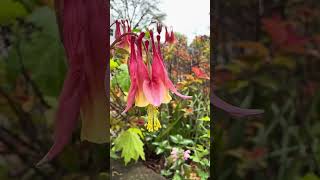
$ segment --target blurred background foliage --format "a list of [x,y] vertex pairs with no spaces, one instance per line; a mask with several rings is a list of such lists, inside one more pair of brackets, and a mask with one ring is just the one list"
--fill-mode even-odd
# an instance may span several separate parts
[[0,180],[13,179],[30,179],[34,180],[41,179],[108,179],[108,171],[109,163],[108,161],[109,149],[106,145],[95,145],[84,142],[80,143],[79,136],[79,129],[75,132],[72,141],[65,149],[58,158],[50,163],[40,167],[34,166],[45,154],[52,144],[53,126],[53,120],[56,109],[58,96],[62,87],[67,67],[64,51],[60,38],[56,21],[55,13],[53,7],[53,0],[1,0],[0,11]]
[[213,114],[215,122],[213,136],[213,160],[214,176],[219,180],[239,179],[254,180],[315,180],[320,179],[320,146],[319,142],[320,134],[320,91],[319,84],[320,80],[319,7],[319,1],[307,0],[280,0],[262,1],[254,0],[232,1],[223,1],[215,0],[213,9],[217,14],[216,18],[212,18],[211,24],[215,24],[214,31],[214,44],[216,48],[213,54],[215,69],[212,81],[217,87],[217,94],[234,104],[239,104],[243,107],[251,107],[265,109],[263,117],[253,117],[245,119],[234,119],[226,116],[219,111],[215,109]]

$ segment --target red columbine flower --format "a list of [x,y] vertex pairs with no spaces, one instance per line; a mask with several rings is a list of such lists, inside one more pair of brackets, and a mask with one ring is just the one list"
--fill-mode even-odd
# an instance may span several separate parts
[[40,164],[49,161],[62,151],[64,147],[69,141],[73,132],[76,128],[80,113],[82,121],[81,135],[81,139],[97,143],[105,143],[109,141],[108,132],[107,113],[105,109],[107,100],[104,89],[104,78],[107,67],[106,60],[108,52],[107,46],[109,43],[107,37],[109,25],[109,20],[108,13],[109,9],[105,4],[105,0],[86,1],[70,0],[66,1],[62,0],[56,0],[57,13],[59,25],[64,47],[66,52],[68,64],[68,70],[62,91],[59,98],[59,103],[55,121],[54,144],[46,155],[39,163]]
[[162,24],[161,23],[157,23],[157,30],[158,34],[161,34],[162,28]]
[[[163,60],[161,56],[160,41],[160,36],[157,37],[158,41],[158,47],[156,47],[154,40],[153,31],[149,30],[150,35],[152,47],[152,59],[151,68],[149,68],[149,63],[146,64],[143,60],[142,47],[142,41],[145,35],[146,34],[142,32],[137,39],[134,37],[131,38],[131,48],[129,62],[129,71],[131,83],[129,91],[127,103],[126,108],[123,112],[127,112],[132,106],[134,102],[137,107],[144,107],[148,106],[148,118],[147,129],[150,131],[154,131],[158,130],[161,126],[159,120],[157,119],[158,113],[157,109],[162,103],[166,103],[170,102],[171,98],[169,91],[170,91],[184,99],[191,98],[191,96],[186,96],[179,93],[168,76]],[[144,43],[148,44],[148,40]]]
[[171,30],[170,35],[166,26],[165,29],[165,42],[171,44],[175,43],[176,41],[174,33],[172,29]]
[[[130,33],[131,32],[131,28],[126,20],[116,20],[116,23],[115,38],[118,39],[122,36],[120,35],[122,35],[126,33]],[[129,49],[130,43],[130,37],[131,36],[127,35],[123,37],[122,38],[122,39],[118,45],[118,47],[126,49]],[[122,28],[122,33],[121,30],[121,26]]]
[[169,42],[170,36],[168,32],[168,30],[166,26],[165,29],[165,43]]
[[176,42],[176,40],[173,30],[171,30],[170,43],[172,44]]
[[140,107],[144,107],[148,105],[152,105],[156,107],[160,106],[163,103],[168,103],[171,99],[169,92],[169,90],[175,94],[185,99],[192,97],[186,96],[179,93],[169,78],[163,62],[163,60],[159,53],[160,51],[160,43],[159,45],[160,38],[158,38],[158,48],[156,48],[153,35],[153,31],[149,30],[152,45],[153,58],[150,70],[142,59],[142,40],[145,34],[146,33],[141,33],[137,40],[137,53],[136,51],[134,42],[135,38],[132,36],[131,47],[131,52],[129,62],[129,70],[130,74],[131,84],[128,97],[127,106],[124,112],[128,111],[131,107],[135,99],[135,105]]

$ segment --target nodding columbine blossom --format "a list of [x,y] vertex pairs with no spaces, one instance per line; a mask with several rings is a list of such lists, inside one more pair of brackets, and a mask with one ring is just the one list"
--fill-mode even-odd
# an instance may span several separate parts
[[[135,102],[135,106],[142,107],[148,106],[148,122],[146,126],[149,131],[157,131],[161,126],[159,121],[157,117],[158,112],[157,108],[163,103],[170,103],[171,97],[169,91],[184,99],[192,98],[190,96],[186,96],[179,93],[169,78],[161,55],[160,42],[160,35],[157,36],[157,40],[158,42],[156,47],[154,39],[154,35],[152,30],[149,31],[151,41],[152,51],[152,64],[147,59],[146,64],[143,60],[142,43],[145,33],[141,32],[138,38],[131,36],[131,47],[129,61],[129,71],[131,83],[128,96],[127,104],[124,113],[128,111],[132,106]],[[145,44],[149,44],[146,41]]]
[[171,30],[170,35],[166,26],[165,28],[165,42],[171,44],[175,43],[176,41],[176,39],[174,33],[172,29]]
[[161,34],[162,28],[162,24],[161,23],[157,23],[157,30],[158,34]]
[[109,9],[105,4],[104,0],[87,1],[69,0],[56,0],[55,3],[60,33],[67,57],[68,69],[61,94],[60,94],[58,107],[56,115],[54,137],[54,144],[46,155],[38,164],[38,165],[49,161],[62,151],[65,145],[69,142],[73,132],[76,128],[80,115],[82,120],[81,135],[81,139],[96,143],[105,143],[109,141],[108,134],[108,126],[106,106],[107,106],[107,98],[105,94],[104,78],[107,67],[105,60],[109,51],[107,47],[109,43],[106,34],[108,34],[109,22],[108,13]]
[[[116,20],[116,23],[115,38],[118,39],[120,38],[120,36],[126,33],[130,33],[131,32],[131,28],[127,20]],[[131,36],[127,35],[123,37],[122,38],[119,44],[118,43],[118,47],[126,49],[129,49],[130,47],[130,37]],[[122,33],[121,30],[121,26],[122,28]]]

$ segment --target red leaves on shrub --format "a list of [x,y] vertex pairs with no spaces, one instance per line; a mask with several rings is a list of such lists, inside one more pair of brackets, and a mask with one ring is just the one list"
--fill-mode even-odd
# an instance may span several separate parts
[[300,54],[305,52],[305,47],[304,47],[308,42],[308,38],[298,34],[296,30],[293,26],[293,25],[288,22],[290,21],[283,20],[280,16],[276,15],[272,16],[274,17],[268,18],[263,18],[262,21],[263,27],[266,32],[271,38],[275,48],[279,48],[287,52],[296,53]]
[[192,70],[194,74],[195,74],[197,78],[204,79],[210,79],[208,75],[201,69],[198,67],[192,67]]

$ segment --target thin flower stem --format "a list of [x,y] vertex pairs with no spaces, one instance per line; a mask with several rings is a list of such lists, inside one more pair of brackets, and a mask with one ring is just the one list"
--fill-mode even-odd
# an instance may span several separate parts
[[118,38],[110,45],[110,49],[114,49],[115,45],[122,40],[122,38],[126,36],[126,35],[130,35],[138,37],[139,36],[135,33],[130,32],[122,34],[122,35]]
[[110,28],[114,25],[116,21],[114,21],[110,26]]

